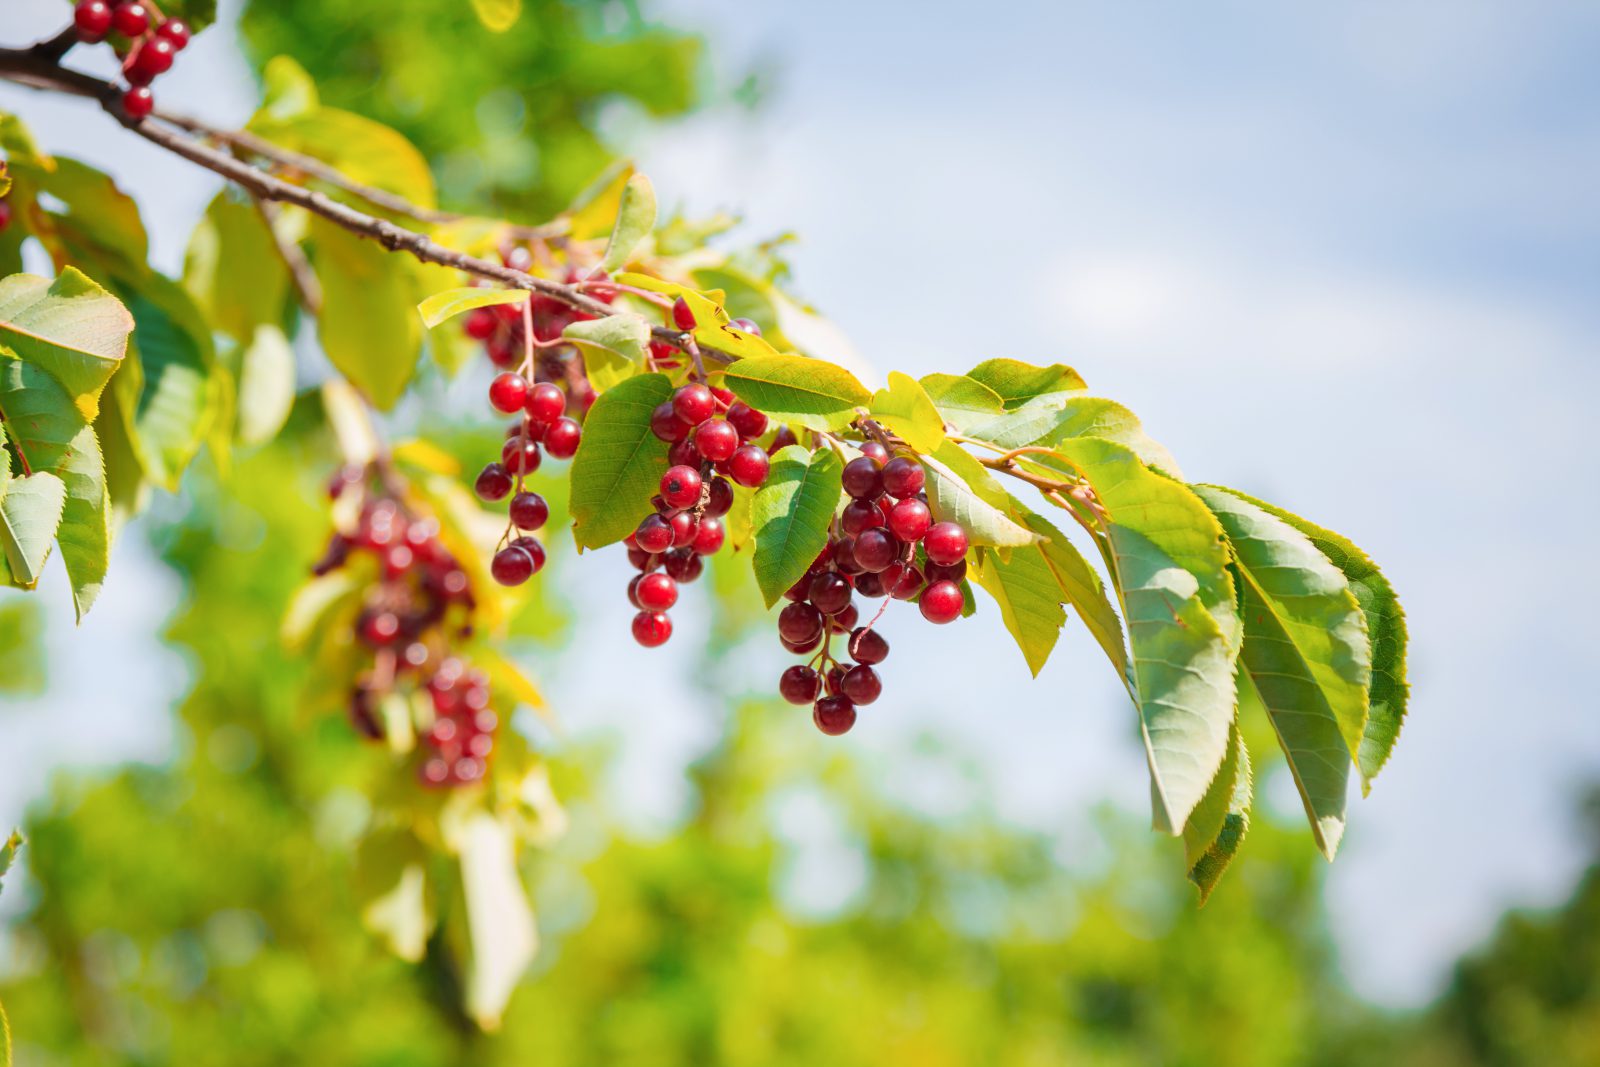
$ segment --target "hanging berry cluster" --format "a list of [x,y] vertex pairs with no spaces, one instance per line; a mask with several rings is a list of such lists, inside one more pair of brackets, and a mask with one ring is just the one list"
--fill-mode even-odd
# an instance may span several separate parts
[[153,113],[154,101],[151,85],[154,79],[172,69],[176,55],[190,43],[190,28],[182,20],[164,17],[153,0],[80,0],[74,10],[74,24],[79,41],[98,44],[110,37],[117,54],[122,57],[122,77],[128,86],[122,98],[123,109],[131,119],[142,119]]
[[489,680],[452,651],[456,642],[470,636],[475,602],[469,576],[439,538],[438,520],[414,513],[403,500],[393,475],[375,466],[342,469],[330,485],[330,496],[337,500],[359,492],[359,516],[352,530],[334,532],[324,557],[313,569],[318,576],[350,566],[364,556],[374,577],[365,590],[355,624],[357,641],[370,653],[371,663],[360,673],[349,697],[349,714],[356,731],[374,741],[386,738],[385,703],[398,699],[415,718],[416,696],[425,693],[418,725],[426,751],[417,768],[421,780],[428,786],[460,786],[482,780],[494,748],[499,718],[489,707]]

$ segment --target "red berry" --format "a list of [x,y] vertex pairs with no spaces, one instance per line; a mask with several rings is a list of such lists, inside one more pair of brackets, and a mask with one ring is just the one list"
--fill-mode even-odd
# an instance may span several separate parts
[[963,597],[960,587],[954,582],[946,580],[931,584],[922,594],[918,603],[923,617],[929,621],[938,624],[946,624],[960,617],[963,606]]
[[640,584],[645,576],[643,573],[635,576],[629,581],[627,588],[627,596],[630,604],[636,609],[642,609],[643,607],[638,598],[638,589]]
[[840,693],[856,705],[865,705],[873,703],[882,692],[882,683],[878,674],[871,666],[857,665],[848,670],[844,675],[839,686]]
[[926,569],[926,575],[929,581],[949,580],[959,582],[967,576],[967,563],[964,558],[952,565],[946,566],[931,563]]
[[180,51],[186,47],[191,38],[191,29],[183,20],[168,18],[157,28],[157,33],[171,42],[176,50]]
[[931,514],[927,505],[913,496],[901,501],[894,506],[888,518],[888,525],[891,532],[903,542],[913,543],[921,539],[932,526]]
[[699,472],[696,468],[684,465],[670,467],[663,475],[660,482],[660,495],[669,507],[681,509],[691,508],[699,502],[702,488],[702,480]]
[[553,459],[566,460],[574,456],[581,442],[582,432],[581,424],[574,419],[563,416],[551,423],[544,435],[544,448]]
[[701,523],[692,512],[683,511],[672,516],[669,523],[673,531],[673,548],[689,547],[697,540]]
[[781,637],[788,642],[799,644],[807,642],[820,637],[823,631],[823,619],[821,613],[814,607],[805,603],[791,603],[781,611],[778,620],[778,630]]
[[876,461],[866,456],[862,456],[852,460],[844,466],[842,474],[843,489],[852,497],[857,499],[868,500],[878,497],[883,491],[881,472]]
[[675,301],[672,307],[672,316],[674,324],[678,330],[686,332],[694,330],[697,324],[696,318],[685,299],[680,296]]
[[753,488],[762,485],[767,477],[770,467],[770,458],[763,448],[753,445],[745,445],[738,448],[728,459],[728,472],[730,477],[740,485]]
[[719,519],[707,517],[701,520],[698,531],[692,544],[693,550],[697,555],[704,556],[715,554],[723,546],[725,539],[725,527]]
[[864,570],[857,562],[855,556],[855,538],[844,537],[834,542],[832,553],[832,562],[834,567],[841,572],[850,575],[860,575]]
[[362,624],[361,631],[362,639],[373,646],[383,646],[392,642],[398,637],[400,630],[400,619],[392,612],[384,611],[368,616]]
[[132,60],[125,68],[124,75],[131,85],[147,85],[160,75],[171,69],[176,52],[172,42],[160,37],[153,37],[141,42]]
[[880,663],[887,658],[889,650],[888,642],[877,631],[870,628],[861,628],[854,630],[847,645],[848,652],[851,658],[859,663],[873,665]]
[[937,523],[928,529],[923,539],[924,547],[930,562],[944,566],[952,566],[965,557],[969,546],[968,538],[964,529],[955,522],[946,521]]
[[773,455],[786,447],[796,445],[798,440],[793,430],[786,425],[779,427],[771,444],[768,448],[769,455]]
[[762,331],[758,324],[747,318],[738,318],[731,321],[730,325],[738,329],[755,336],[761,336]]
[[543,567],[546,561],[546,554],[543,544],[533,537],[527,536],[519,536],[510,542],[510,547],[520,548],[530,556],[533,566],[533,573],[537,574]]
[[651,421],[651,429],[654,435],[663,441],[674,442],[685,440],[693,428],[677,416],[673,405],[669,400],[657,406],[652,412]]
[[814,669],[803,665],[795,665],[786,669],[780,677],[779,686],[780,695],[791,704],[804,705],[815,703],[821,693],[822,680]]
[[808,598],[817,610],[827,615],[834,615],[844,610],[850,603],[852,588],[847,580],[836,572],[826,571],[813,578],[808,590]]
[[475,482],[475,491],[481,499],[492,502],[504,499],[512,490],[514,481],[511,475],[501,463],[490,463],[483,468]]
[[[628,555],[629,563],[637,569],[646,572],[656,569],[662,562],[662,557],[658,554],[652,554],[630,544],[628,548]],[[629,535],[629,541],[633,540],[633,535]]]
[[780,636],[780,643],[785,650],[793,654],[807,654],[819,647],[824,636],[820,633],[809,641],[798,643],[792,642]]
[[725,417],[729,423],[733,425],[743,439],[748,440],[761,436],[767,430],[768,420],[766,415],[741,401],[735,401],[729,407]]
[[141,120],[147,117],[154,111],[154,99],[153,94],[147,86],[135,86],[124,93],[122,97],[122,108],[131,119]]
[[528,400],[529,384],[521,374],[513,372],[503,372],[495,377],[489,386],[489,399],[492,406],[502,413],[509,414],[521,411]]
[[813,720],[818,729],[828,736],[839,736],[849,731],[856,721],[856,712],[854,704],[847,698],[842,696],[829,696],[818,700],[814,706]]
[[827,670],[825,677],[825,690],[829,696],[840,696],[840,685],[845,673],[845,668],[836,663]]
[[714,463],[719,463],[730,458],[739,446],[739,437],[737,431],[730,424],[723,420],[705,421],[695,429],[694,436],[695,445],[704,458]]
[[636,591],[637,606],[646,611],[666,611],[674,605],[678,598],[677,583],[668,575],[658,572],[654,572],[638,576]]
[[687,438],[672,443],[668,451],[668,461],[670,466],[685,466],[698,469],[703,461],[692,440]]
[[133,0],[118,5],[112,12],[112,24],[118,33],[131,38],[141,37],[148,29],[150,22],[149,10],[138,0]]
[[9,199],[0,199],[0,232],[4,232],[9,226],[12,219],[13,210]]
[[847,633],[855,628],[859,620],[859,611],[853,600],[845,609],[829,617],[828,624],[831,633]]
[[547,428],[544,425],[525,418],[520,418],[506,427],[505,438],[509,440],[514,438],[523,437],[536,442],[543,440]]
[[534,563],[531,554],[521,547],[509,545],[495,553],[491,561],[490,570],[495,581],[504,586],[517,586],[527,581],[534,572]]
[[486,348],[487,355],[494,365],[505,368],[514,367],[520,360],[520,355],[516,349],[509,341],[497,337],[488,341]]
[[849,536],[857,536],[866,530],[886,525],[886,518],[880,509],[870,501],[852,500],[840,512],[840,530]]
[[890,458],[888,451],[883,445],[875,441],[870,441],[861,445],[860,450],[863,456],[873,460],[880,467],[886,464]]
[[540,494],[532,492],[522,492],[513,497],[509,506],[510,521],[520,530],[535,531],[542,528],[548,520],[549,510],[547,503]]
[[895,599],[906,601],[913,600],[923,588],[925,583],[923,575],[914,565],[896,562],[886,569],[881,575],[884,589]]
[[865,572],[856,577],[855,582],[856,591],[862,595],[871,598],[878,598],[886,595],[881,575],[869,572]]
[[528,391],[524,406],[525,411],[533,421],[549,425],[562,416],[566,408],[566,396],[558,387],[548,382],[534,384]]
[[641,611],[633,619],[631,629],[635,641],[643,647],[650,648],[658,647],[666,642],[672,635],[672,624],[669,616],[662,612]]
[[692,583],[703,574],[704,564],[700,556],[692,549],[676,549],[664,554],[665,572],[680,584]]
[[920,463],[907,457],[896,457],[885,464],[882,473],[883,486],[886,492],[898,498],[910,497],[921,491],[925,482],[925,473]]
[[652,554],[660,554],[673,546],[674,536],[673,526],[658,514],[651,514],[641,521],[633,536],[639,549]]
[[711,391],[706,385],[693,383],[681,387],[673,394],[672,403],[675,414],[682,420],[692,426],[696,426],[713,416],[715,409],[715,400]]
[[882,572],[892,564],[899,554],[901,546],[893,536],[880,529],[868,529],[855,539],[854,557],[857,564],[864,570],[872,572]]
[[104,0],[80,0],[74,11],[74,23],[79,39],[87,43],[94,43],[103,39],[112,27],[112,11],[110,5]]
[[479,308],[472,311],[465,316],[463,323],[464,332],[474,340],[486,341],[494,336],[497,326],[497,320],[493,312],[486,308]]
[[536,442],[519,437],[505,441],[502,450],[501,461],[506,470],[513,474],[530,474],[537,471],[541,464],[541,450]]
[[725,478],[717,477],[712,480],[704,513],[707,517],[714,518],[726,515],[731,509],[734,499],[732,486]]

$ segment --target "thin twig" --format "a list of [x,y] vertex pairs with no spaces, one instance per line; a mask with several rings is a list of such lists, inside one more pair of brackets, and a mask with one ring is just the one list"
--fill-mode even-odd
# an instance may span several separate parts
[[277,206],[259,197],[252,197],[252,201],[270,234],[275,247],[284,262],[300,302],[307,312],[314,316],[320,316],[323,305],[323,292],[320,282],[303,250],[297,243],[284,239],[276,225],[279,210]]

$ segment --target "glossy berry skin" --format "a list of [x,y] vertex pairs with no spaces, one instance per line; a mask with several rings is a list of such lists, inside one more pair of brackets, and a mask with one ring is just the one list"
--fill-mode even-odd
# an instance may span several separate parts
[[533,556],[521,547],[512,545],[498,551],[491,560],[490,569],[494,580],[503,586],[516,586],[522,584],[532,577],[535,570]]
[[532,385],[528,390],[524,406],[524,410],[533,421],[547,425],[553,423],[564,414],[566,407],[566,395],[560,388],[548,382],[542,382]]
[[680,550],[669,551],[663,558],[666,574],[681,584],[694,582],[703,574],[704,562],[693,550]]
[[803,665],[796,665],[788,668],[780,675],[779,688],[780,695],[788,702],[795,705],[804,705],[813,704],[821,694],[822,679],[814,669]]
[[739,446],[738,432],[723,419],[703,422],[694,430],[694,441],[697,449],[706,460],[716,463],[729,459]]
[[519,437],[505,441],[502,449],[501,460],[502,464],[510,473],[527,475],[536,472],[540,467],[542,460],[541,450],[536,442]]
[[646,648],[660,647],[670,639],[672,632],[672,624],[669,616],[662,612],[641,611],[634,618],[631,625],[632,634],[636,642]]
[[796,445],[798,440],[793,430],[785,425],[779,427],[771,444],[768,449],[769,455],[774,454],[786,447]]
[[668,521],[673,531],[673,548],[683,548],[693,545],[699,534],[701,524],[697,517],[690,512],[679,512],[671,517]]
[[124,93],[121,100],[123,109],[129,117],[135,120],[141,120],[147,117],[154,111],[154,95],[147,86],[135,86]]
[[879,598],[886,595],[881,575],[868,572],[860,575],[855,579],[855,587],[857,592],[863,596],[870,598]]
[[878,496],[883,491],[881,473],[877,462],[867,456],[860,456],[846,464],[842,473],[843,490],[857,500],[869,500]]
[[918,602],[923,617],[930,622],[938,624],[946,624],[960,617],[963,605],[963,598],[960,587],[956,583],[947,580],[934,583],[924,590]]
[[831,633],[847,633],[853,630],[859,621],[859,610],[853,601],[841,611],[828,618],[828,628]]
[[844,610],[849,606],[852,594],[852,587],[843,577],[833,572],[824,572],[814,577],[808,591],[809,600],[817,610],[827,615],[834,615]]
[[692,545],[693,550],[697,555],[704,556],[715,554],[724,545],[726,534],[725,527],[719,519],[706,518],[701,521]]
[[849,656],[859,664],[874,665],[882,662],[887,658],[889,650],[888,642],[875,630],[867,628],[860,628],[853,631],[847,645]]
[[169,18],[158,27],[157,32],[159,36],[171,42],[175,50],[181,51],[187,46],[192,36],[190,27],[182,20]]
[[847,537],[837,540],[834,544],[832,554],[833,566],[842,573],[849,575],[858,575],[863,573],[863,569],[857,562],[855,558],[855,539]]
[[581,442],[582,432],[581,424],[574,419],[563,416],[550,424],[544,435],[544,449],[553,459],[564,460],[571,459],[576,453]]
[[687,424],[696,426],[713,416],[716,408],[716,401],[710,389],[703,384],[693,383],[679,388],[673,395],[672,402],[674,413]]
[[651,430],[656,437],[666,442],[677,442],[686,439],[693,428],[677,416],[672,403],[668,401],[660,404],[653,410],[651,418]]
[[890,458],[888,450],[881,444],[875,441],[870,441],[863,444],[860,449],[863,456],[872,460],[880,467],[886,464]]
[[630,565],[643,572],[649,572],[661,566],[664,558],[658,554],[652,554],[636,547],[628,546],[628,558]]
[[911,543],[921,540],[932,526],[931,513],[927,505],[914,497],[902,500],[896,504],[889,514],[888,523],[889,530],[901,541]]
[[728,474],[734,481],[743,486],[752,488],[757,487],[764,483],[770,470],[770,460],[764,449],[753,445],[744,445],[735,450],[728,460]]
[[104,38],[112,27],[112,8],[103,0],[82,0],[74,9],[74,25],[79,39],[87,43],[95,43]]
[[814,723],[820,731],[829,736],[838,736],[850,731],[856,720],[856,712],[854,704],[847,698],[842,696],[827,696],[817,701],[814,706],[813,715]]
[[825,683],[825,690],[829,696],[840,696],[840,686],[845,673],[845,668],[837,663],[828,669],[824,677]]
[[925,584],[924,576],[915,566],[896,562],[882,573],[883,586],[890,596],[896,599],[906,601],[914,599],[923,588]]
[[894,562],[900,551],[900,546],[894,537],[880,529],[868,529],[856,538],[854,550],[855,561],[863,570],[871,572],[882,572]]
[[660,494],[665,503],[671,507],[679,509],[692,508],[699,500],[703,484],[699,471],[692,466],[683,465],[670,467],[663,475],[659,483]]
[[670,466],[685,466],[697,469],[702,465],[703,460],[692,440],[685,438],[671,444],[668,451],[668,460]]
[[674,536],[673,526],[659,515],[651,514],[641,521],[633,536],[639,549],[652,554],[660,554],[673,546]]
[[635,592],[638,607],[644,610],[661,612],[669,609],[677,602],[678,594],[677,583],[668,575],[658,572],[638,576]]
[[675,301],[672,307],[672,316],[675,327],[680,331],[687,332],[694,330],[697,324],[696,317],[684,298],[680,296]]
[[712,480],[704,513],[707,517],[716,518],[726,515],[731,509],[734,499],[732,485],[725,479],[718,477]]
[[867,530],[884,526],[887,520],[881,510],[871,502],[853,499],[840,513],[840,528],[846,535],[857,536]]
[[873,703],[881,695],[882,689],[881,678],[871,666],[859,665],[853,667],[844,674],[839,686],[840,694],[859,706]]
[[923,540],[924,547],[930,562],[943,566],[951,566],[965,558],[969,545],[967,534],[961,526],[953,522],[946,521],[934,524],[926,533]]
[[132,61],[125,69],[125,76],[130,83],[136,85],[148,85],[157,77],[171,69],[177,51],[170,41],[160,37],[154,37],[146,40],[140,45]]
[[735,401],[730,406],[726,414],[727,421],[733,425],[743,439],[748,440],[761,436],[768,428],[768,419],[765,414],[740,401]]
[[529,384],[522,375],[514,372],[503,372],[495,377],[489,386],[489,399],[492,406],[501,413],[510,414],[523,410],[528,400]]
[[820,637],[823,631],[823,619],[821,613],[813,606],[803,603],[792,603],[784,608],[780,613],[778,621],[778,632],[784,640],[794,644],[802,644]]
[[149,29],[150,21],[149,11],[142,2],[134,1],[119,4],[112,12],[112,26],[119,33],[131,38],[136,38],[142,35]]
[[920,463],[906,457],[897,457],[888,461],[883,468],[882,475],[884,491],[898,498],[906,498],[922,491],[925,483],[925,473]]
[[515,482],[511,474],[501,463],[490,463],[483,468],[475,482],[475,491],[481,499],[491,502],[503,499],[510,494]]
[[926,568],[926,575],[929,581],[949,580],[959,582],[967,576],[967,562],[963,559],[950,566],[931,564]]
[[736,318],[730,323],[733,327],[758,337],[762,335],[761,329],[757,323],[747,318]]
[[542,528],[548,520],[549,512],[548,504],[540,494],[532,492],[522,492],[513,497],[509,506],[510,519],[513,525],[522,530],[535,531]]
[[530,556],[533,564],[533,573],[537,574],[544,566],[547,558],[545,548],[541,542],[531,536],[520,536],[510,542],[510,546],[522,549]]

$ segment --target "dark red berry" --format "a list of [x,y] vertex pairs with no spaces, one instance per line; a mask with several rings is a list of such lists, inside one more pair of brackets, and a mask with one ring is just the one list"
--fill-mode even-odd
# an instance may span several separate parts
[[883,445],[875,441],[870,441],[860,445],[860,450],[863,456],[873,460],[880,467],[886,464],[890,458],[888,451]]
[[878,497],[883,491],[881,473],[878,463],[869,457],[862,456],[852,460],[843,467],[842,480],[844,491],[856,499],[869,500]]
[[743,439],[748,440],[761,436],[767,429],[768,419],[765,414],[740,401],[735,401],[730,405],[726,415],[727,421],[733,425]]
[[510,519],[514,526],[523,530],[534,531],[542,528],[548,519],[549,509],[546,501],[540,494],[532,492],[521,492],[512,498],[509,508]]
[[765,481],[770,469],[770,459],[765,450],[756,445],[744,445],[735,450],[727,460],[729,476],[740,485],[753,488],[759,486]]
[[671,522],[656,514],[651,514],[641,521],[633,536],[639,549],[652,554],[660,554],[673,546],[674,532]]
[[634,617],[631,627],[633,636],[636,642],[646,648],[658,647],[666,642],[672,635],[672,624],[669,616],[662,612],[641,611]]
[[665,554],[664,559],[666,573],[680,584],[691,583],[698,579],[703,572],[704,566],[703,559],[691,548],[689,549],[675,549]]
[[486,341],[493,337],[497,328],[497,319],[493,312],[486,308],[478,308],[468,313],[464,318],[463,327],[465,333],[474,340]]
[[968,550],[969,544],[965,530],[957,523],[947,521],[937,523],[930,527],[924,536],[923,543],[930,562],[945,566],[951,566],[964,558]]
[[693,550],[697,555],[704,556],[715,554],[724,544],[726,534],[724,526],[720,519],[706,517],[700,521],[699,528],[692,545]]
[[878,598],[886,595],[881,575],[869,572],[860,574],[855,580],[855,590],[863,596],[870,598]]
[[698,469],[686,465],[672,466],[664,473],[660,481],[660,495],[668,506],[679,509],[691,508],[699,502],[703,483]]
[[681,548],[693,545],[698,536],[701,523],[692,512],[680,512],[670,517],[669,522],[673,531],[673,548]]
[[490,463],[483,468],[475,482],[475,491],[481,499],[491,502],[498,501],[510,494],[514,484],[514,480],[510,472],[500,463]]
[[562,416],[566,408],[566,395],[560,388],[548,382],[541,382],[533,385],[528,390],[524,406],[526,413],[533,421],[547,425],[553,423]]
[[780,695],[791,704],[804,705],[815,703],[821,693],[822,681],[815,669],[802,665],[795,665],[786,669],[780,677],[779,688]]
[[713,416],[717,404],[711,390],[703,384],[691,383],[681,387],[673,394],[672,401],[673,410],[680,419],[691,426],[696,426]]
[[534,564],[532,556],[520,546],[507,546],[496,553],[491,561],[490,569],[493,577],[499,584],[507,586],[517,586],[527,581],[534,574]]
[[661,565],[663,557],[658,554],[653,554],[631,545],[628,548],[628,557],[630,565],[641,571],[651,571]]
[[844,574],[855,575],[861,574],[863,569],[855,560],[855,539],[846,537],[840,539],[834,543],[832,553],[832,561],[835,568]]
[[132,0],[118,5],[112,12],[112,24],[118,33],[131,38],[140,37],[149,29],[150,19],[149,11],[143,3],[138,0]]
[[581,442],[582,432],[581,424],[569,417],[561,417],[554,421],[544,433],[544,449],[553,459],[564,460],[571,459],[575,454]]
[[180,51],[186,47],[191,38],[191,30],[187,23],[181,20],[168,18],[157,28],[157,33],[171,42],[176,50]]
[[651,421],[651,429],[654,435],[663,441],[676,442],[686,439],[693,428],[677,416],[673,405],[669,400],[657,406],[652,412]]
[[832,615],[842,611],[849,605],[852,593],[852,587],[846,579],[834,572],[824,572],[814,577],[808,590],[808,597],[816,609],[827,615]]
[[839,736],[849,731],[856,721],[856,712],[854,704],[847,698],[842,696],[828,696],[817,701],[814,706],[813,720],[818,729],[828,736]]
[[638,590],[641,582],[646,575],[640,574],[634,576],[629,582],[627,588],[627,595],[629,603],[636,609],[642,609],[644,605],[640,601],[638,595]]
[[752,320],[747,318],[738,318],[731,321],[730,325],[749,334],[759,337],[762,332],[758,324]]
[[929,621],[938,624],[948,623],[960,617],[963,606],[963,597],[960,587],[954,582],[946,580],[931,584],[922,594],[918,602],[923,617]]
[[875,665],[885,660],[889,651],[888,642],[876,630],[869,628],[860,628],[853,631],[847,646],[850,657],[860,664]]
[[787,651],[793,654],[806,654],[815,650],[822,643],[823,635],[820,633],[809,641],[796,643],[780,636],[780,642]]
[[112,11],[110,5],[104,0],[80,0],[74,11],[74,23],[79,39],[87,43],[94,43],[103,39],[112,27]]
[[704,513],[707,517],[716,518],[726,515],[731,509],[734,500],[734,496],[731,484],[725,478],[717,477],[712,480]]
[[805,603],[792,603],[781,611],[778,620],[779,635],[785,640],[797,644],[807,642],[819,637],[823,631],[823,619],[821,613],[814,607]]
[[856,562],[864,570],[872,572],[882,572],[892,564],[899,554],[901,546],[897,540],[888,533],[880,529],[868,529],[856,538],[854,552]]
[[883,487],[886,492],[898,498],[913,496],[922,490],[925,482],[925,474],[921,464],[912,459],[903,456],[891,459],[885,465],[882,472]]
[[361,637],[368,643],[375,646],[384,646],[392,642],[398,637],[400,630],[400,620],[393,612],[383,611],[367,616],[361,625]]
[[856,705],[865,705],[873,703],[882,692],[882,683],[878,674],[871,666],[857,665],[847,671],[840,684],[840,693]]
[[516,348],[507,339],[491,338],[486,345],[486,352],[491,362],[496,366],[504,368],[509,368],[518,364],[521,357]]
[[739,437],[737,431],[724,420],[713,420],[701,423],[694,431],[694,439],[697,449],[704,458],[715,463],[729,459],[739,446]]
[[542,543],[535,538],[528,536],[519,536],[510,542],[510,547],[520,548],[527,553],[532,561],[534,574],[538,573],[543,567],[546,561],[546,552]]
[[692,331],[696,328],[697,322],[695,315],[684,298],[680,296],[675,301],[672,307],[672,316],[674,324],[678,330],[686,332]]
[[859,610],[853,601],[841,611],[828,618],[828,626],[831,633],[847,633],[855,628],[859,620]]
[[840,686],[845,673],[845,668],[836,663],[827,670],[824,677],[826,693],[831,696],[839,696],[841,691]]
[[658,572],[639,575],[636,593],[639,608],[649,611],[666,611],[674,605],[678,598],[677,583],[668,575]]
[[898,502],[889,514],[888,525],[891,532],[900,540],[904,542],[913,543],[921,539],[932,526],[931,513],[927,505],[913,497]]
[[147,39],[140,44],[130,63],[126,66],[124,75],[132,85],[147,85],[160,75],[171,69],[177,51],[171,41],[159,36]]
[[506,470],[513,474],[530,474],[537,471],[541,465],[542,455],[539,445],[534,441],[519,437],[505,441],[502,448],[501,461]]
[[852,500],[840,512],[840,529],[848,535],[857,536],[866,530],[886,525],[886,517],[876,505],[868,501]]
[[906,601],[914,599],[923,588],[925,583],[924,577],[915,565],[897,562],[893,564],[882,573],[883,588],[895,599]]
[[154,99],[153,94],[147,86],[135,86],[122,95],[122,107],[129,117],[135,120],[140,120],[146,118],[154,111]]
[[930,582],[944,580],[949,580],[959,582],[967,576],[967,562],[963,559],[950,566],[930,564],[926,567],[926,576]]
[[506,414],[516,413],[523,409],[528,400],[529,384],[521,374],[513,372],[503,372],[495,377],[490,385],[489,392],[490,403],[497,410]]
[[668,451],[668,461],[670,466],[684,466],[694,468],[697,472],[703,461],[698,450],[691,439],[685,438],[672,443]]
[[786,425],[779,427],[771,444],[768,449],[769,455],[775,454],[782,449],[797,444],[798,440],[793,430]]

